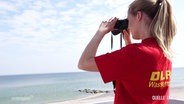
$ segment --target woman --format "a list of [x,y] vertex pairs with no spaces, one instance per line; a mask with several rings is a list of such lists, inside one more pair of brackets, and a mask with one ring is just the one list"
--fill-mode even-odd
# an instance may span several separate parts
[[[124,38],[126,46],[121,49],[114,52],[105,54],[100,56],[96,56],[96,52],[99,45],[104,36],[111,31],[114,30],[114,26],[117,20],[117,17],[112,18],[107,21],[103,21],[100,26],[96,33],[87,46],[84,51],[80,58],[78,68],[88,71],[95,71],[100,72],[102,78],[105,83],[110,82],[116,79],[116,88],[115,99],[114,103],[117,104],[168,104],[169,91],[170,79],[172,68],[171,56],[172,57],[170,46],[176,31],[175,23],[173,19],[172,10],[169,0],[134,0],[130,5],[128,11],[128,20],[129,22],[128,31],[122,30],[124,34]],[[140,43],[132,44],[130,38],[130,32],[134,39],[140,39],[143,41]]]

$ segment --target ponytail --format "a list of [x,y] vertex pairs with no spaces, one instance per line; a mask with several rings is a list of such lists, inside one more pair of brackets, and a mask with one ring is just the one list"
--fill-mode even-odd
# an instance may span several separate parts
[[156,6],[157,11],[150,25],[150,32],[157,41],[159,45],[162,49],[166,57],[170,58],[172,57],[171,44],[174,37],[176,33],[176,28],[175,23],[173,18],[172,9],[170,3],[166,0],[158,0],[156,3],[157,8]]

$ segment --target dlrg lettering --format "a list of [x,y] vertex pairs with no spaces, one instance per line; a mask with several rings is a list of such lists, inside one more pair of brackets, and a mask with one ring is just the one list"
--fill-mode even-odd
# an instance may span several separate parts
[[149,84],[149,87],[157,88],[160,87],[165,87],[170,85],[170,83],[171,71],[169,70],[165,70],[167,71],[156,71],[151,73]]
[[162,71],[158,72],[160,71],[154,72],[152,72],[151,76],[150,81],[160,81],[158,80],[163,81],[161,80],[166,80],[170,79],[171,73],[171,71],[169,70],[165,71]]

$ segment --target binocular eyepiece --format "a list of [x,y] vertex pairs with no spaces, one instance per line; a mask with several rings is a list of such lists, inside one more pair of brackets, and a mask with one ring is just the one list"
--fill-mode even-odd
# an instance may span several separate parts
[[123,33],[121,32],[125,29],[126,31],[128,28],[128,19],[125,19],[121,20],[117,20],[115,25],[114,28],[116,30],[114,30],[110,32],[114,35],[118,35],[116,34]]

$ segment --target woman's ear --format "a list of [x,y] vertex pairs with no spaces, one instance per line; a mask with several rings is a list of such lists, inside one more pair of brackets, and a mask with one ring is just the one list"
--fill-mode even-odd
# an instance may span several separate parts
[[141,20],[143,15],[141,11],[138,11],[137,14],[137,18],[139,22]]

